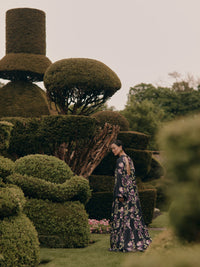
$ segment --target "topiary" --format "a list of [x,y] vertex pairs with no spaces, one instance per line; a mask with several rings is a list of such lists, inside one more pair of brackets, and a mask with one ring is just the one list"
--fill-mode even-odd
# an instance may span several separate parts
[[46,46],[45,17],[45,13],[41,10],[29,8],[18,8],[14,9],[11,9],[6,12],[6,55],[0,62],[0,77],[5,79],[12,80],[20,80],[39,81],[43,80],[44,73],[51,62],[45,55],[46,53]]
[[46,70],[44,78],[44,84],[46,88],[49,99],[56,104],[62,114],[66,114],[70,113],[75,114],[88,115],[92,113],[117,91],[121,88],[121,83],[119,79],[115,73],[107,66],[101,62],[93,59],[83,58],[70,58],[60,60],[54,63]]
[[31,221],[22,212],[23,208],[25,204],[25,199],[22,191],[20,188],[11,186],[7,187],[5,185],[0,188],[0,247],[0,266],[5,267],[9,266],[13,267],[18,266],[38,266],[39,262],[39,247],[38,236],[36,231]]
[[50,114],[46,98],[42,89],[36,85],[29,82],[21,81],[16,81],[14,82],[10,82],[2,87],[0,89],[0,117],[35,117],[39,117],[42,115],[48,115]]
[[108,123],[114,125],[119,125],[121,131],[128,131],[129,127],[129,123],[127,119],[122,115],[118,112],[112,111],[107,110],[109,111],[100,111],[95,113],[91,115],[91,117],[96,118],[99,122],[101,127],[103,127],[105,123]]
[[33,221],[36,228],[38,232],[41,245],[47,247],[54,247],[52,248],[61,247],[69,248],[78,247],[84,247],[88,245],[89,241],[89,231],[88,216],[85,210],[83,205],[79,202],[54,203],[48,200],[34,199],[29,199],[25,208],[26,215]]
[[53,156],[43,155],[39,154],[35,154],[33,155],[29,155],[21,158],[15,161],[15,164],[14,171],[19,174],[31,176],[43,179],[50,182],[59,184],[64,182],[69,179],[73,176],[73,173],[68,165],[63,161]]
[[142,150],[146,150],[148,146],[150,138],[150,136],[140,132],[130,131],[121,130],[118,135],[118,139],[122,141],[124,147],[127,148],[137,149]]
[[4,179],[13,172],[14,168],[14,162],[11,160],[2,156],[0,156],[0,177]]
[[0,121],[0,151],[4,150],[8,148],[11,134],[12,129],[14,125],[13,124],[6,121]]

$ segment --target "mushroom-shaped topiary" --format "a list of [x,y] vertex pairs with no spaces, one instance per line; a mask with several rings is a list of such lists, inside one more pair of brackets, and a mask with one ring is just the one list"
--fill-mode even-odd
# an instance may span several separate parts
[[63,59],[56,62],[49,66],[44,76],[44,83],[47,90],[47,93],[50,100],[55,103],[58,108],[60,113],[65,114],[71,113],[76,114],[88,115],[92,113],[104,103],[109,98],[121,87],[121,83],[117,75],[107,66],[103,63],[99,61],[93,59],[81,58],[70,58],[68,59]]
[[45,72],[47,68],[52,62],[45,56],[46,52],[46,48],[45,17],[45,13],[41,10],[29,8],[17,8],[15,9],[11,9],[6,12],[6,56],[1,59],[0,64],[0,77],[5,79],[14,80],[42,81]]
[[21,81],[17,81],[13,82],[10,82],[4,86],[0,88],[0,117],[34,117],[39,117],[42,115],[48,115],[50,114],[46,97],[45,92],[41,88],[34,84],[29,82]]
[[120,126],[120,130],[123,131],[128,131],[129,129],[129,123],[127,119],[122,115],[118,112],[112,111],[100,111],[93,114],[92,117],[96,118],[99,122],[102,128],[106,122],[112,125],[116,125]]

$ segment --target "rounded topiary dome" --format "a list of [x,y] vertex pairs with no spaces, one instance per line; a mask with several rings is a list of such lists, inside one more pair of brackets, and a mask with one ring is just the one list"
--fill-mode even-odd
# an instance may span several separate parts
[[105,123],[108,123],[114,125],[119,125],[121,131],[128,131],[129,129],[129,123],[127,119],[122,115],[118,112],[112,111],[100,111],[90,115],[99,121],[101,127],[103,127]]
[[47,68],[51,63],[49,59],[45,56],[46,54],[46,40],[45,17],[45,13],[41,10],[29,8],[17,8],[15,9],[11,9],[6,12],[6,55],[0,62],[0,77],[5,79],[16,80],[20,79],[34,81],[39,81],[43,80],[43,75]]
[[120,89],[121,85],[120,79],[118,77],[110,68],[103,63],[99,61],[93,59],[83,58],[71,58],[60,60],[50,65],[45,73],[44,82],[49,98],[59,106],[59,108],[66,114],[70,105],[74,107],[72,113],[76,113],[77,109],[81,109],[83,112],[78,114],[85,114],[88,109],[88,106],[90,106],[90,110],[102,104],[118,90]]
[[0,88],[0,117],[38,117],[42,115],[49,115],[50,113],[49,111],[45,93],[41,88],[36,85],[29,82],[19,81],[11,82]]
[[15,164],[14,171],[23,175],[26,175],[46,180],[55,183],[63,183],[67,180],[71,178],[73,175],[73,173],[68,165],[63,161],[53,156],[43,155],[38,154],[35,154],[31,155],[25,156],[15,161]]

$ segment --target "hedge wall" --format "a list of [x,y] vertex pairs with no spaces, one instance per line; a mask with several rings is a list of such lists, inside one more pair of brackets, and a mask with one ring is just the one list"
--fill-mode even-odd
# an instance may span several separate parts
[[8,149],[9,145],[10,138],[12,129],[14,125],[6,121],[0,121],[0,151],[7,149]]
[[59,248],[64,247],[62,248],[84,247],[88,245],[90,236],[90,233],[88,221],[88,216],[85,210],[83,205],[77,201],[63,203],[54,203],[48,200],[34,199],[28,199],[25,208],[25,212],[34,224],[38,232],[40,242],[42,246],[48,247]]
[[141,150],[146,150],[148,146],[150,138],[149,136],[143,133],[132,131],[127,131],[121,130],[118,135],[118,139],[121,140],[125,148],[129,148]]

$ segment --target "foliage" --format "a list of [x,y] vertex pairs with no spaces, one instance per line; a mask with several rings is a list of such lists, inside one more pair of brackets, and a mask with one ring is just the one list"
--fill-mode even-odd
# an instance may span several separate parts
[[107,66],[101,62],[96,60],[84,58],[70,58],[60,60],[52,64],[47,70],[44,77],[44,83],[47,90],[47,93],[50,100],[55,103],[59,110],[63,114],[83,114],[88,115],[94,112],[94,110],[99,108],[109,98],[121,87],[121,83],[119,79],[115,73]]
[[0,151],[4,150],[8,148],[10,139],[11,133],[13,126],[14,125],[6,121],[0,121]]
[[173,122],[166,126],[161,132],[159,136],[161,147],[165,152],[167,172],[167,178],[172,181],[173,185],[168,192],[174,203],[171,208],[170,213],[171,222],[179,238],[189,241],[199,242],[200,224],[200,218],[199,216],[200,212],[199,208],[200,204],[199,191],[199,178],[200,168],[199,164],[200,156],[199,152],[200,150],[200,141],[199,137],[200,127],[200,115],[192,118],[191,117]]
[[69,179],[73,176],[73,173],[68,165],[63,161],[53,156],[44,155],[38,154],[32,154],[34,155],[30,155],[23,157],[22,157],[15,161],[15,165],[14,172],[24,175],[31,176],[38,178],[43,179],[50,182],[59,184],[64,182]]
[[2,156],[0,156],[0,177],[4,178],[12,173],[14,169],[14,162],[11,160]]
[[164,168],[161,164],[156,158],[152,157],[151,164],[151,168],[149,172],[145,177],[145,181],[148,181],[158,179],[163,176],[164,176],[165,172]]
[[48,115],[50,114],[46,97],[43,90],[35,84],[29,82],[23,81],[16,81],[14,82],[9,82],[4,86],[0,88],[0,117],[12,117],[10,116],[17,117],[40,117],[43,115]]
[[98,175],[91,175],[89,178],[89,183],[91,188],[93,192],[105,192],[107,191],[112,192],[114,187],[114,176]]
[[115,125],[119,125],[120,127],[120,131],[128,131],[129,129],[129,123],[127,119],[118,112],[114,111],[104,110],[106,111],[99,111],[91,115],[94,118],[96,118],[102,128],[106,122],[107,123]]
[[25,200],[23,192],[20,188],[14,187],[6,187],[2,188],[1,186],[0,191],[0,219],[3,219],[4,217],[15,216],[21,212],[22,212],[23,208],[25,204]]
[[51,63],[49,59],[45,56],[46,52],[46,48],[45,19],[45,13],[41,10],[29,8],[17,8],[15,9],[11,9],[6,12],[6,55],[0,62],[0,77],[6,79],[14,81],[17,80],[42,81],[44,73],[47,68]]
[[124,147],[126,148],[130,148],[142,150],[146,150],[148,148],[149,140],[150,139],[148,135],[145,134],[140,132],[130,131],[120,131],[118,135],[118,139],[122,141]]
[[22,213],[21,214],[0,220],[0,252],[2,255],[2,259],[0,259],[0,266],[5,267],[11,266],[9,267],[22,266],[28,266],[33,267],[38,266],[39,262],[39,245],[38,240],[37,233],[31,221]]
[[77,201],[61,203],[54,203],[48,200],[34,199],[29,199],[26,204],[25,211],[27,215],[33,222],[38,232],[40,242],[42,246],[51,247],[61,247],[65,248],[80,247],[84,247],[88,245],[89,241],[89,233],[88,216],[85,211],[84,207],[81,203]]
[[[6,182],[9,183],[14,184],[20,187],[23,191],[26,196],[33,198],[44,199],[48,199],[54,202],[64,202],[72,200],[78,200],[85,204],[89,199],[91,195],[90,189],[88,181],[84,177],[75,176],[65,182],[61,184],[57,184],[34,177],[14,173],[6,178]],[[56,172],[55,175],[56,177]]]
[[110,232],[110,229],[109,220],[105,219],[103,219],[99,221],[95,219],[88,219],[89,224],[90,228],[90,232],[93,233],[105,234]]

